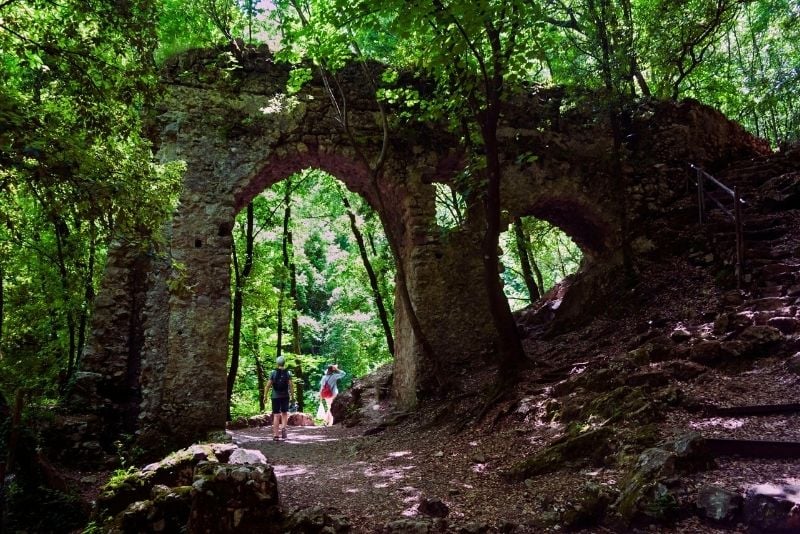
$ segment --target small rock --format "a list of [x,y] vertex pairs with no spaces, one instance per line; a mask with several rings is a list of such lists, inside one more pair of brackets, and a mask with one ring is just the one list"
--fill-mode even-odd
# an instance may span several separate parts
[[694,362],[689,361],[675,360],[664,365],[664,370],[670,374],[675,379],[683,381],[693,379],[707,371],[709,368]]
[[438,498],[428,499],[423,496],[420,500],[418,507],[418,512],[431,517],[443,518],[449,516],[449,507]]
[[736,290],[737,291],[731,291],[725,294],[722,299],[725,304],[736,306],[742,304],[743,298],[740,291]]
[[485,464],[487,461],[486,456],[482,453],[476,453],[476,454],[472,456],[472,462],[476,464]]
[[790,335],[800,330],[800,319],[792,317],[773,317],[767,321],[767,325],[775,328],[785,335]]
[[741,509],[742,503],[742,497],[737,493],[729,491],[725,489],[713,486],[704,486],[698,493],[696,505],[700,512],[701,516],[717,522],[732,523],[736,518]]
[[800,375],[800,353],[797,353],[791,357],[787,361],[787,369],[795,374]]
[[94,476],[88,475],[90,476],[85,476],[80,479],[81,484],[96,484],[98,480],[96,476]]
[[236,449],[231,455],[228,461],[229,464],[234,464],[241,465],[248,464],[252,465],[267,464],[267,459],[261,451],[249,449]]
[[458,528],[456,532],[460,534],[480,534],[484,533],[489,532],[491,527],[485,523],[480,523],[475,522],[462,525]]
[[434,457],[438,457],[439,458],[444,456],[444,452],[442,451],[436,451],[438,452],[434,453]]
[[747,327],[740,335],[739,339],[757,347],[761,347],[777,343],[784,340],[783,334],[776,328],[769,326],[763,326],[755,325]]
[[749,527],[764,532],[800,532],[800,486],[789,484],[761,484],[749,487],[746,491],[744,502],[744,520]]
[[676,343],[680,343],[685,341],[691,338],[691,334],[688,329],[681,327],[674,329],[669,336],[672,341]]

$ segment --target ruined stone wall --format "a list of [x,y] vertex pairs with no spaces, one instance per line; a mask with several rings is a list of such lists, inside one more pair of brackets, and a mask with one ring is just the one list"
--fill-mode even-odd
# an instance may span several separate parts
[[[115,392],[118,398],[93,420],[109,434],[135,430],[140,444],[153,451],[182,446],[224,427],[230,302],[230,261],[231,233],[236,213],[265,188],[308,166],[323,169],[363,196],[379,214],[405,274],[411,300],[425,335],[433,347],[434,358],[424,358],[403,303],[396,299],[393,398],[408,409],[440,386],[432,377],[446,377],[454,384],[469,366],[494,360],[495,337],[484,287],[480,246],[483,224],[479,210],[472,210],[464,228],[445,232],[436,225],[433,181],[452,183],[454,174],[465,164],[445,126],[393,120],[385,162],[377,175],[367,166],[380,154],[383,133],[372,91],[356,67],[343,72],[341,79],[356,145],[342,131],[320,78],[294,97],[284,95],[288,67],[274,64],[267,53],[249,50],[234,69],[221,51],[194,51],[174,59],[165,69],[163,92],[148,129],[161,161],[184,160],[187,165],[180,202],[166,230],[167,246],[148,256],[119,245],[109,253],[109,265],[96,308],[91,349],[84,362],[85,392]],[[620,196],[634,193],[627,211],[632,220],[662,209],[685,189],[679,162],[686,157],[708,165],[746,145],[734,126],[704,108],[666,106],[632,115],[622,177],[612,173],[610,132],[600,119],[554,118],[559,105],[525,98],[510,106],[500,131],[504,170],[502,200],[507,217],[534,215],[559,225],[580,245],[588,258],[584,267],[608,274],[619,266],[622,235]],[[583,298],[576,291],[572,310],[580,310]],[[708,130],[716,130],[715,142],[703,143]],[[126,423],[113,422],[124,414]],[[593,281],[582,294],[591,293]]]

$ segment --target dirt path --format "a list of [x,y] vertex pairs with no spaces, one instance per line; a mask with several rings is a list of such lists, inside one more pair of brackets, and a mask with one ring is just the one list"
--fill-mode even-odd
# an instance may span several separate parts
[[[281,501],[287,508],[317,506],[333,507],[349,518],[355,532],[374,532],[394,520],[431,519],[417,509],[422,500],[440,500],[447,508],[447,520],[452,525],[477,525],[499,529],[509,520],[519,527],[534,520],[541,506],[524,484],[508,484],[501,479],[498,470],[508,456],[508,446],[530,449],[533,445],[520,443],[513,431],[508,434],[465,432],[457,435],[442,427],[420,429],[417,421],[408,421],[376,436],[363,436],[364,427],[291,427],[287,441],[274,443],[269,428],[255,428],[233,431],[233,439],[239,446],[261,450],[274,467],[278,479]],[[514,532],[534,532],[523,527]]]
[[234,442],[244,448],[258,449],[263,452],[273,467],[278,480],[281,502],[289,508],[317,506],[334,507],[349,517],[357,531],[371,531],[393,518],[414,516],[419,494],[417,487],[422,474],[416,465],[412,451],[375,452],[371,450],[376,438],[361,437],[362,429],[348,429],[337,425],[333,427],[290,427],[287,441],[273,442],[270,428],[251,428],[232,432]]

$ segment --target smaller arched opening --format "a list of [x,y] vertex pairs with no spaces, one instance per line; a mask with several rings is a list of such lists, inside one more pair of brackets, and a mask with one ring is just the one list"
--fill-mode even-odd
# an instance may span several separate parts
[[595,213],[580,202],[570,198],[547,198],[538,200],[522,213],[511,217],[509,228],[501,237],[503,272],[506,294],[526,335],[542,332],[557,319],[572,320],[581,313],[586,300],[583,289],[575,290],[575,282],[590,275],[597,262],[610,255],[610,232]]

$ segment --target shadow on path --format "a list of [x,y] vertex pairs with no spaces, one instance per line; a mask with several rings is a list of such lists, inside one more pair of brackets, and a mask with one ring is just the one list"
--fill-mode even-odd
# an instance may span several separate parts
[[340,509],[350,517],[357,532],[362,530],[358,527],[382,517],[388,520],[392,517],[417,515],[416,505],[422,492],[420,486],[424,478],[412,451],[406,450],[366,452],[371,438],[361,436],[360,430],[334,427],[289,427],[287,441],[272,441],[272,429],[265,427],[244,429],[230,432],[235,443],[244,448],[257,449],[264,453],[278,478],[281,501],[288,507],[331,506]]

